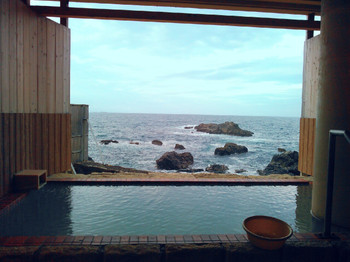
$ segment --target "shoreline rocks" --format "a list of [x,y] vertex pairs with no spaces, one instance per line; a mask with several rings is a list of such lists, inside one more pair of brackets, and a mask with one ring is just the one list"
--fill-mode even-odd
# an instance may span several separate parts
[[207,172],[218,173],[226,173],[226,172],[228,169],[229,168],[225,165],[213,164],[209,166],[205,169]]
[[179,150],[185,150],[185,147],[184,146],[180,144],[176,144],[174,148],[174,149]]
[[147,171],[134,169],[132,168],[125,168],[120,166],[116,166],[99,163],[89,160],[87,161],[75,163],[73,165],[76,172],[80,174],[90,174],[94,172],[98,172],[103,173],[105,172],[110,173],[129,172],[142,173],[148,174],[149,172]]
[[110,144],[111,143],[120,143],[116,140],[101,140],[100,143],[106,145]]
[[193,157],[191,153],[187,152],[180,154],[179,154],[174,151],[170,152],[167,152],[162,155],[157,161],[156,159],[157,168],[159,169],[172,170],[186,169],[191,165],[194,163]]
[[278,154],[274,155],[272,159],[269,164],[268,164],[264,170],[258,170],[256,171],[260,174],[259,175],[282,174],[287,174],[295,176],[301,174],[298,170],[298,152],[296,151],[287,151],[280,154]]
[[241,136],[245,137],[248,136],[252,136],[254,133],[250,131],[241,129],[236,123],[232,122],[224,122],[226,123],[219,124],[215,124],[211,123],[207,124],[201,123],[200,125],[193,127],[199,132],[203,132],[211,134],[225,134],[230,135]]
[[248,151],[247,147],[235,144],[236,143],[226,143],[224,147],[222,147],[216,148],[214,154],[217,155],[223,156],[226,155],[236,154],[240,154],[248,152]]
[[164,144],[159,140],[153,140],[152,143],[154,145],[162,146]]

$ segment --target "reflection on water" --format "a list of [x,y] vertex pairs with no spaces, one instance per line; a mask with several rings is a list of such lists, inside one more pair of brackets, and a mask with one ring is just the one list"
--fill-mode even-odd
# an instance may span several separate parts
[[296,211],[295,209],[296,217],[296,231],[302,233],[309,231],[312,229],[312,217],[310,212],[311,210],[312,187],[313,186],[298,186],[297,188],[296,201]]
[[70,217],[72,208],[71,205],[71,187],[61,187],[63,186],[54,187],[47,185],[38,191],[31,191],[28,196],[23,199],[20,204],[11,209],[9,213],[4,212],[0,217],[0,235],[6,236],[9,235],[17,236],[24,235],[30,235],[34,236],[39,235],[44,236],[67,235],[72,235],[71,219]]
[[254,215],[265,215],[272,216],[282,219],[292,226],[295,231],[302,232],[311,231],[311,217],[310,213],[311,197],[311,186],[69,186],[57,184],[49,184],[40,190],[31,192],[20,205],[12,209],[10,214],[0,216],[0,235],[128,235],[161,234],[216,234],[243,233],[242,223],[245,218]]

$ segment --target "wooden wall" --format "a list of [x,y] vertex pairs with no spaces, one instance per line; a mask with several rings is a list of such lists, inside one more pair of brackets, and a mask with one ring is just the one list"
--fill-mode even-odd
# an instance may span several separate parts
[[313,175],[314,154],[316,122],[319,75],[320,40],[320,35],[305,41],[304,50],[303,86],[302,101],[302,110],[300,122],[299,154],[299,160],[298,167],[299,171],[305,174]]
[[63,26],[43,17],[39,17],[26,6],[21,0],[0,0],[0,148],[0,196],[11,191],[12,178],[14,173],[23,169],[47,169],[50,174],[70,170],[71,148],[70,132],[71,128],[69,109],[70,111],[70,30]]

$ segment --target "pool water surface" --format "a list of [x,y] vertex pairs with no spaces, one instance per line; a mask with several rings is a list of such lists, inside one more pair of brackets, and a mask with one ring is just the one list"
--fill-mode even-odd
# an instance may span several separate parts
[[171,234],[234,234],[243,233],[242,223],[245,218],[254,215],[262,215],[273,216],[287,222],[297,232],[311,232],[312,220],[310,213],[311,201],[311,186],[148,186],[93,186],[67,185],[50,183],[38,191],[31,191],[27,197],[9,211],[0,215],[0,235],[6,236],[27,235],[43,235],[47,236],[68,235],[148,235]]

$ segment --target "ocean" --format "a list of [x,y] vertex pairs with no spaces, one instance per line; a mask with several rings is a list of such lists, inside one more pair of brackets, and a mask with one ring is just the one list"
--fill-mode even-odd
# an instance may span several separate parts
[[[94,161],[112,165],[117,165],[125,167],[151,171],[170,172],[157,169],[156,162],[165,152],[174,151],[175,144],[181,144],[187,149],[183,150],[175,150],[179,153],[190,152],[194,158],[193,169],[203,169],[212,164],[224,164],[229,168],[228,173],[234,173],[238,169],[245,169],[244,175],[258,175],[256,170],[265,168],[279,148],[298,151],[299,137],[299,118],[293,117],[271,117],[237,116],[191,115],[161,114],[135,114],[113,113],[90,113],[89,120],[89,155]],[[240,128],[254,132],[252,137],[243,137],[202,133],[192,129],[185,129],[185,127],[194,126],[203,123],[223,123],[227,121],[232,121],[238,124]],[[248,152],[239,155],[219,156],[214,155],[215,148],[224,146],[227,141],[248,147]],[[111,143],[105,146],[99,142],[106,139],[118,140],[117,144]],[[156,139],[163,142],[162,146],[153,145],[151,141]],[[139,142],[139,145],[129,143],[130,141]]]

